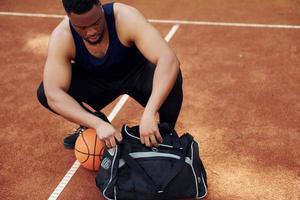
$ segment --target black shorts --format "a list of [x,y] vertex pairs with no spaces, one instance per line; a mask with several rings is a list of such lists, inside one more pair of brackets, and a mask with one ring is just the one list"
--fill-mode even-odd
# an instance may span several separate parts
[[[113,74],[102,76],[97,75],[85,71],[75,64],[72,65],[72,78],[68,93],[71,96],[79,103],[83,106],[83,102],[87,104],[95,110],[99,111],[118,97],[123,94],[127,94],[134,99],[141,105],[145,107],[151,94],[155,66],[147,61],[145,64],[126,73],[126,75],[121,78],[114,78]],[[160,122],[167,122],[175,126],[175,124],[181,108],[183,98],[182,85],[182,76],[180,72],[172,90],[167,98],[159,110]],[[44,93],[43,83],[41,83],[38,89],[37,94],[39,100],[42,105],[51,110],[48,105],[46,97]]]

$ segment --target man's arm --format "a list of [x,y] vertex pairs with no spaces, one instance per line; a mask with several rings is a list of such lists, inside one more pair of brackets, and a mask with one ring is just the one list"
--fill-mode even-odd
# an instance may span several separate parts
[[43,78],[45,93],[47,98],[48,104],[54,111],[68,120],[81,125],[96,129],[99,138],[104,140],[108,147],[115,145],[114,137],[111,135],[117,134],[120,140],[119,134],[111,125],[107,123],[83,109],[79,103],[72,97],[67,93],[70,86],[71,80],[72,71],[71,60],[75,53],[75,49],[73,40],[71,35],[68,31],[63,23],[68,23],[63,21],[53,32],[49,40],[47,60],[46,61],[44,71],[44,78]]
[[148,146],[157,145],[156,138],[162,140],[157,125],[155,116],[158,111],[170,92],[177,78],[180,64],[174,52],[170,48],[166,42],[161,36],[159,32],[146,20],[140,12],[133,8],[122,4],[116,4],[117,12],[117,27],[121,27],[119,32],[121,38],[126,38],[126,41],[130,41],[134,43],[144,56],[152,63],[156,64],[156,68],[154,74],[152,93],[149,99],[140,122],[141,142],[146,144]]

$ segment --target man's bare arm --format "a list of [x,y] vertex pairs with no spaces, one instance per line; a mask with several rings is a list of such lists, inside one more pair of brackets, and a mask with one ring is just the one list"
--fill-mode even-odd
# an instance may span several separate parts
[[56,28],[51,36],[49,41],[48,54],[44,71],[44,87],[49,106],[56,112],[68,120],[81,125],[95,129],[99,138],[103,140],[108,148],[112,147],[116,145],[115,138],[119,141],[121,141],[122,137],[120,132],[116,130],[113,126],[99,118],[91,114],[81,107],[81,105],[72,97],[67,92],[70,86],[72,73],[71,59],[74,57],[75,49],[71,33],[63,28],[68,28],[68,21],[65,21]]
[[[117,18],[117,27],[120,27],[119,35],[121,38],[125,38],[125,43],[133,42],[142,53],[148,60],[156,65],[156,67],[154,75],[152,93],[146,106],[140,123],[142,134],[146,135],[153,135],[153,131],[157,139],[161,139],[158,131],[157,124],[154,127],[155,119],[155,115],[171,91],[178,75],[180,64],[174,52],[170,48],[166,42],[161,36],[159,32],[146,20],[140,12],[133,8],[122,4],[116,4]],[[152,143],[154,145],[158,145],[154,137],[150,136],[150,142],[147,137],[145,141],[141,141],[148,146]]]
[[98,118],[90,114],[81,107],[67,92],[69,88],[71,81],[71,76],[72,72],[71,63],[72,52],[73,46],[72,39],[69,34],[65,29],[64,24],[60,24],[53,32],[49,40],[47,60],[46,61],[44,71],[44,77],[43,79],[45,92],[49,106],[56,112],[62,116],[70,121],[89,127],[95,128],[99,122]]

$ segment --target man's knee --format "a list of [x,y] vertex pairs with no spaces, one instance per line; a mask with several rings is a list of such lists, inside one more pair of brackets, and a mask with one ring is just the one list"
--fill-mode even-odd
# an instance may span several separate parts
[[182,83],[183,82],[182,77],[181,70],[178,75],[177,79],[169,95],[165,101],[162,105],[159,111],[160,115],[160,122],[166,122],[170,124],[171,126],[175,127],[176,122],[181,109],[182,104],[183,100],[183,96]]
[[182,88],[183,80],[181,70],[180,70],[178,74],[177,78],[171,91],[170,90],[169,98],[173,99],[171,101],[175,98],[176,99],[181,102],[183,97],[183,93]]
[[53,112],[53,110],[49,107],[45,93],[43,83],[42,81],[37,90],[37,98],[41,105],[50,110]]

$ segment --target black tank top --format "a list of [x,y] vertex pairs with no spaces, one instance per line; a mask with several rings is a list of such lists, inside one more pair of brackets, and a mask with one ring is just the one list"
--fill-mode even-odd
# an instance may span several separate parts
[[80,66],[85,71],[97,76],[97,77],[116,78],[125,77],[123,76],[127,74],[133,70],[136,70],[138,67],[146,62],[145,58],[137,48],[134,44],[132,47],[127,47],[122,44],[119,39],[116,31],[114,14],[113,7],[113,3],[104,4],[103,7],[109,35],[109,43],[107,51],[105,55],[100,58],[96,57],[89,52],[84,43],[83,38],[75,31],[70,22],[70,26],[74,41],[75,42],[76,52],[75,60],[76,66]]

